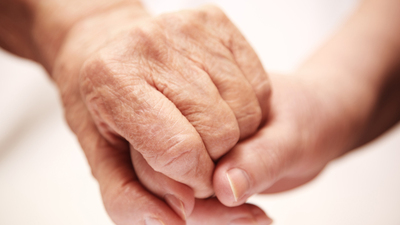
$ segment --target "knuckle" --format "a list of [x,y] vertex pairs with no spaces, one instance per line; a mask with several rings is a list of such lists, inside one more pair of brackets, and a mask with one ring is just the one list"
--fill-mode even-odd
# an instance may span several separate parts
[[142,84],[141,69],[137,68],[136,62],[132,62],[129,64],[125,63],[126,58],[114,55],[107,50],[104,50],[89,58],[83,65],[79,75],[79,83],[80,91],[86,100],[99,98],[103,99],[106,103],[111,103],[117,100],[123,100],[125,95],[132,92],[132,86],[140,85]]
[[186,184],[195,190],[197,196],[204,196],[212,192],[212,186],[211,181],[213,164],[206,151],[203,143],[201,139],[198,135],[178,135],[173,136],[175,140],[173,144],[169,143],[157,152],[151,155],[147,154],[142,154],[152,168],[156,171],[161,173],[179,182]]
[[100,86],[104,83],[106,84],[110,81],[109,76],[113,74],[113,70],[115,70],[113,63],[103,54],[97,54],[85,61],[80,72],[80,84],[81,90],[85,92],[91,90],[95,86]]
[[263,115],[260,107],[257,107],[258,110],[254,111],[255,112],[250,112],[247,116],[247,118],[250,118],[246,121],[248,121],[250,129],[249,130],[249,135],[253,134],[257,130],[260,125],[263,118]]
[[260,92],[261,100],[269,101],[268,100],[270,99],[272,94],[272,90],[270,82],[267,77],[266,79],[265,77],[259,84],[257,88],[257,91]]
[[255,98],[255,100],[248,104],[247,107],[242,107],[246,109],[243,114],[238,119],[239,124],[241,125],[240,129],[243,130],[247,130],[248,135],[256,131],[262,120],[262,111],[259,105],[257,100]]
[[159,172],[167,173],[171,173],[181,177],[185,177],[192,176],[194,172],[191,168],[198,168],[199,161],[200,155],[204,148],[204,147],[200,139],[195,137],[194,135],[182,135],[178,134],[173,137],[169,140],[167,145],[165,149],[155,154],[158,154],[151,160],[153,169]]
[[[226,130],[223,135],[220,136],[219,142],[223,143],[221,147],[222,147],[223,151],[222,152],[223,154],[230,150],[232,147],[236,145],[240,138],[240,131],[238,127],[236,126]],[[222,156],[220,155],[221,156],[213,157],[214,158],[218,158]]]
[[173,13],[161,15],[158,19],[158,23],[164,27],[167,32],[171,33],[170,37],[178,37],[183,39],[187,39],[187,37],[194,38],[198,35],[200,30],[204,29],[203,24],[203,19],[201,19],[196,11],[188,10],[178,13]]
[[[134,29],[129,37],[133,38],[134,42],[132,50],[127,53],[129,54],[127,58],[132,59],[132,55],[139,63],[139,64],[152,67],[152,65],[164,65],[168,63],[169,59],[169,52],[168,52],[166,36],[159,30],[161,29],[159,25],[163,23],[163,19],[157,19],[152,22],[150,22],[143,27]],[[132,45],[131,43],[127,45]]]
[[266,120],[269,113],[270,107],[270,103],[272,94],[272,90],[271,86],[269,82],[265,82],[263,86],[262,84],[260,88],[261,89],[261,93],[259,99],[259,100],[261,107],[263,120]]
[[[114,85],[115,81],[112,76],[113,76],[113,66],[108,61],[108,60],[100,55],[96,55],[86,61],[82,67],[79,77],[79,84],[80,92],[82,95],[83,100],[90,111],[95,115],[98,114],[93,112],[93,108],[99,108],[102,104],[103,100],[110,98],[110,94],[109,92],[113,90],[112,87]],[[110,90],[106,92],[104,90]],[[98,109],[102,112],[103,110]],[[106,86],[108,88],[103,88]],[[102,109],[105,107],[101,107]]]
[[240,131],[238,122],[234,113],[226,102],[222,98],[215,101],[209,100],[209,105],[201,109],[197,109],[190,117],[186,116],[194,127],[201,136],[211,158],[215,160],[217,159],[230,150],[238,141],[240,137]]
[[227,152],[234,146],[236,145],[240,138],[240,130],[237,122],[236,119],[232,118],[231,120],[225,121],[219,125],[222,125],[218,127],[213,129],[212,141],[215,143],[207,143],[210,149],[208,149],[213,160],[217,160],[219,158]]
[[240,134],[240,130],[236,121],[231,121],[231,122],[226,124],[223,128],[222,130],[223,132],[221,135],[220,140],[224,141],[226,144],[226,148],[230,148],[234,146],[237,142],[239,140]]
[[267,73],[264,69],[263,66],[258,57],[255,53],[251,54],[251,53],[248,55],[254,55],[250,58],[254,59],[253,64],[249,62],[246,65],[248,71],[253,74],[253,78],[249,80],[253,86],[256,93],[266,98],[270,96],[271,92],[271,84]]
[[266,120],[269,113],[270,108],[270,104],[272,93],[271,83],[270,82],[265,72],[261,72],[259,77],[258,77],[252,82],[253,88],[257,97],[258,102],[260,106],[262,115],[262,123]]
[[236,88],[232,90],[228,90],[228,86],[225,96],[230,107],[234,113],[236,121],[240,130],[240,138],[242,139],[255,132],[261,123],[263,116],[263,110],[259,101],[258,102],[257,94],[253,88],[250,84],[244,83],[239,80],[236,81],[232,79],[231,86]]

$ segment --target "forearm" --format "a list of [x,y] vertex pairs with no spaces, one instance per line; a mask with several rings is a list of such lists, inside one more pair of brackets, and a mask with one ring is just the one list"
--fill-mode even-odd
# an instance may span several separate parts
[[370,0],[363,3],[359,9],[338,33],[330,40],[301,67],[298,72],[308,80],[322,87],[333,96],[335,103],[329,102],[326,106],[338,117],[347,117],[348,119],[342,127],[341,135],[352,140],[340,147],[348,150],[358,146],[372,139],[387,129],[399,119],[400,111],[399,102],[395,99],[400,99],[399,85],[400,45],[400,2],[396,0]]
[[0,46],[5,49],[19,56],[31,59],[40,63],[45,67],[47,71],[51,72],[58,51],[67,33],[72,26],[87,17],[106,12],[116,8],[126,8],[138,14],[148,14],[138,0],[69,0],[0,0]]

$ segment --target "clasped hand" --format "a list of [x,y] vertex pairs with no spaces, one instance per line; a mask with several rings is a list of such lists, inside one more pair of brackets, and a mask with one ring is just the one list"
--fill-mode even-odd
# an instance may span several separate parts
[[[77,136],[86,154],[94,175],[99,182],[106,208],[113,220],[118,224],[137,224],[161,221],[165,224],[182,224],[192,212],[195,204],[194,197],[203,199],[214,195],[212,179],[216,161],[225,154],[241,140],[255,133],[268,114],[270,90],[268,78],[256,54],[242,35],[221,10],[215,7],[204,7],[196,10],[189,10],[153,17],[146,15],[132,17],[126,9],[114,10],[105,15],[94,16],[75,25],[68,34],[57,58],[53,75],[60,89],[68,123]],[[201,215],[214,215],[214,220],[222,220],[210,209],[230,210],[238,217],[244,216],[227,208],[214,199],[199,201],[196,206]],[[247,206],[239,210],[247,219],[256,216],[266,217],[258,208]],[[181,218],[177,217],[162,200],[169,204]]]

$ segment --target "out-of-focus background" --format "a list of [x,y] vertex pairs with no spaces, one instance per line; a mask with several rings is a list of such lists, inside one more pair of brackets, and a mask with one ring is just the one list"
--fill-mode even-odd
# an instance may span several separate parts
[[[0,50],[0,225],[112,225],[102,205],[97,183],[92,177],[84,156],[74,136],[66,125],[57,91],[52,83],[41,67],[34,63],[18,58]],[[250,201],[262,207],[275,221],[274,225],[352,225],[356,224],[371,225],[381,224],[388,225],[400,225],[400,125],[396,127],[374,142],[330,164],[316,180],[298,189],[281,194],[251,197]],[[251,0],[243,1],[221,0],[210,1],[200,0],[143,0],[154,14],[191,7],[209,2],[217,3],[239,27],[258,53],[267,70],[290,73],[347,19],[359,2],[355,0]]]

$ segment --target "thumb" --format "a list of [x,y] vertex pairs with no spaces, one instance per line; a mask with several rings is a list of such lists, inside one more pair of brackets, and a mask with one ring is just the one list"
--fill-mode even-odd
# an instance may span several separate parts
[[237,206],[243,204],[251,195],[265,191],[282,178],[286,176],[290,169],[294,167],[301,157],[296,133],[290,131],[292,128],[278,124],[274,125],[272,124],[262,129],[254,136],[240,143],[236,146],[225,156],[219,161],[214,174],[214,189],[217,197],[224,205],[231,206]]
[[252,137],[238,144],[218,162],[214,173],[213,182],[214,191],[219,200],[226,206],[236,206],[242,204],[252,195],[258,193],[270,193],[284,191],[301,185],[313,179],[329,162],[343,153],[347,146],[351,146],[348,136],[352,134],[347,131],[349,124],[344,120],[337,119],[343,117],[341,108],[334,104],[335,100],[320,88],[311,83],[307,83],[298,79],[276,76],[271,77],[275,88],[271,101],[271,109],[267,124]]

